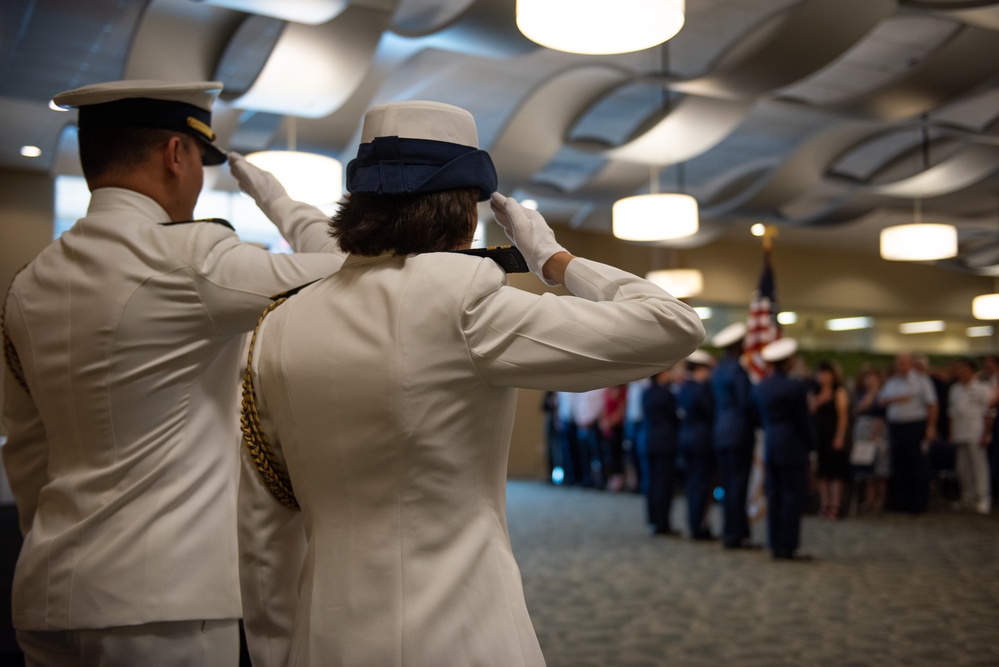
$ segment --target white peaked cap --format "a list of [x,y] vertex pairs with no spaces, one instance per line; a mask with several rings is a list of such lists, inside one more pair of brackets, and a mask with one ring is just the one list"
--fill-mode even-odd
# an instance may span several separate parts
[[127,99],[141,98],[184,103],[209,111],[223,88],[223,84],[216,81],[186,82],[178,81],[148,80],[123,80],[89,85],[60,93],[53,97],[53,103],[65,107],[80,107],[107,103]]
[[721,348],[726,348],[746,337],[747,329],[746,324],[742,322],[737,322],[727,326],[719,332],[712,338],[711,342],[713,346]]
[[773,363],[785,360],[793,356],[798,351],[798,345],[796,340],[792,338],[781,338],[765,346],[761,352],[761,356],[765,361]]
[[715,362],[714,357],[706,351],[698,349],[689,355],[686,359],[688,363],[710,366]]

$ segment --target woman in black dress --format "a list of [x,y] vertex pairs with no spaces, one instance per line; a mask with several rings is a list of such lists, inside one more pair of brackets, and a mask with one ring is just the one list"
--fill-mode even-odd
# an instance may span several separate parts
[[849,451],[847,445],[847,431],[849,419],[849,397],[836,368],[829,361],[823,361],[817,367],[815,375],[815,385],[809,397],[809,406],[818,459],[816,477],[820,500],[819,517],[836,520],[840,514],[844,482],[850,475]]

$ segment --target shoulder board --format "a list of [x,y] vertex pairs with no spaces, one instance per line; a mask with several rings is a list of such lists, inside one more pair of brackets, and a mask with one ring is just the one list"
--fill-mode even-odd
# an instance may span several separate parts
[[235,231],[235,229],[231,223],[223,219],[217,218],[206,218],[202,219],[179,221],[164,222],[158,223],[163,226],[171,226],[195,223],[200,223],[205,222],[223,225],[231,230]]
[[285,299],[295,295],[305,288],[322,279],[320,278],[289,289],[271,296],[270,298],[273,302],[281,299]]
[[456,250],[451,252],[487,258],[491,259],[497,264],[507,273],[524,273],[531,272],[524,257],[519,249],[512,245],[506,245],[504,246],[495,246],[484,248],[474,248],[462,250]]

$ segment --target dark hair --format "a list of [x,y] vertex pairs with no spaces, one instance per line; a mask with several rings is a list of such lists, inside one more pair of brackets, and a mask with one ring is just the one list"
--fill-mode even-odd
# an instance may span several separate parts
[[843,385],[839,367],[832,362],[827,360],[823,360],[818,363],[816,369],[816,373],[823,372],[828,372],[832,375],[833,381],[833,388],[837,388]]
[[404,255],[428,252],[450,251],[471,240],[474,230],[479,192],[477,186],[423,194],[383,195],[355,193],[347,195],[330,222],[331,234],[344,252],[366,256],[374,256],[388,252],[398,255]]
[[82,171],[88,182],[100,177],[113,170],[135,168],[148,158],[150,151],[166,143],[172,136],[182,136],[181,133],[155,128],[126,127],[122,128],[102,127],[89,127],[78,130],[78,138]]

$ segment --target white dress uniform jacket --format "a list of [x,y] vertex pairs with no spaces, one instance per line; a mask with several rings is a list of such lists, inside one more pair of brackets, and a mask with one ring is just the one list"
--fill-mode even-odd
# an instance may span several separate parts
[[274,255],[242,242],[224,225],[206,222],[160,225],[170,217],[154,200],[131,190],[108,188],[95,190],[86,216],[45,250],[15,278],[6,301],[6,328],[15,347],[30,394],[6,371],[4,416],[9,438],[2,450],[25,539],[16,569],[13,592],[14,626],[25,631],[113,627],[159,621],[239,618],[241,614],[237,562],[236,493],[239,465],[238,382],[242,334],[252,329],[272,294],[334,272],[344,260],[326,231],[326,217],[315,208],[295,202],[283,203],[282,232],[296,250],[327,252],[308,255]]
[[507,460],[518,387],[576,392],[623,383],[651,374],[687,356],[704,339],[702,324],[693,310],[649,282],[619,270],[584,259],[573,259],[566,274],[566,287],[577,296],[536,295],[507,286],[504,273],[493,261],[450,252],[409,256],[349,257],[341,271],[300,292],[267,316],[258,332],[254,372],[260,416],[273,444],[285,460],[302,512],[308,540],[291,652],[291,664],[324,666],[543,665],[544,660],[526,607],[519,570],[511,549],[504,515]]

